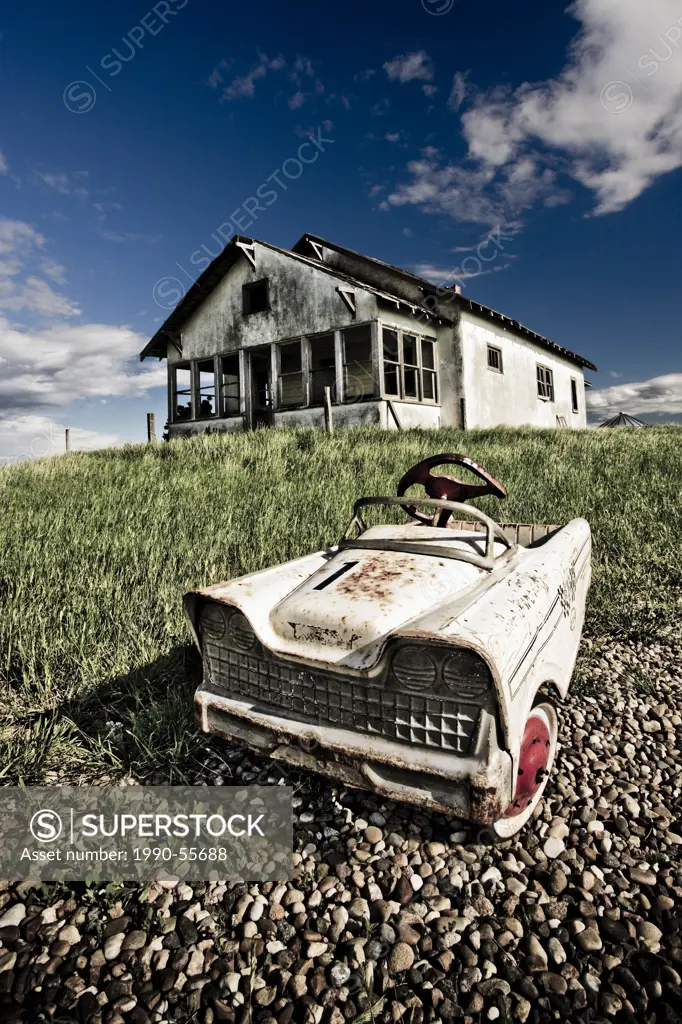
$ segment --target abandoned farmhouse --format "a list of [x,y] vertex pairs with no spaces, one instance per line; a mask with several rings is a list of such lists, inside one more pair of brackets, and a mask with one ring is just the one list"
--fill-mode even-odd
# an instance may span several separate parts
[[475,428],[499,425],[586,426],[584,368],[597,369],[589,361],[485,306],[465,298],[458,288],[439,288],[413,274],[306,233],[290,251],[246,237],[235,237],[204,271],[140,355],[168,360],[168,429],[170,438],[208,430],[249,430],[262,425],[322,427],[325,421],[325,398],[330,399],[333,427],[374,424],[388,429],[447,426]]

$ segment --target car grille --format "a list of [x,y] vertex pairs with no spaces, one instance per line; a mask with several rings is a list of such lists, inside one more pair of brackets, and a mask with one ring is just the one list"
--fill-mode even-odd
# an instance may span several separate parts
[[389,689],[380,684],[368,685],[364,682],[301,669],[296,666],[228,649],[205,636],[204,651],[211,667],[212,681],[232,697],[263,703],[269,711],[321,726],[333,726],[462,755],[467,753],[473,738],[480,705],[468,704]]

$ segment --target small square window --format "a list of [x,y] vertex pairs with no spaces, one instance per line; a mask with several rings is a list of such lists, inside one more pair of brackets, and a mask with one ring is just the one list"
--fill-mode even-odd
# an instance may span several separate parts
[[268,310],[270,308],[269,297],[269,283],[267,279],[266,279],[244,285],[242,289],[243,303],[243,315],[249,315]]
[[502,353],[501,349],[495,346],[489,345],[487,347],[487,364],[489,369],[501,373],[503,372],[503,368]]
[[549,368],[537,363],[537,388],[538,398],[547,401],[554,401],[553,371]]
[[572,413],[579,413],[579,406],[578,395],[577,382],[575,378],[571,378],[570,385],[571,383],[571,391]]

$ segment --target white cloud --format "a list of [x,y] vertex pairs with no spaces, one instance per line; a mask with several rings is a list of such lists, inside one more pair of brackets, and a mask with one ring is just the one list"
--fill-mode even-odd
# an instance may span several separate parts
[[405,55],[399,55],[383,65],[390,79],[404,83],[414,80],[431,82],[434,76],[434,71],[429,56],[421,50]]
[[413,265],[413,272],[418,276],[438,285],[448,284],[452,286],[465,280],[487,275],[507,269],[511,265],[507,262],[484,268],[478,260],[481,269],[475,270],[466,270],[461,267],[447,268],[441,268],[428,263],[420,263]]
[[[682,167],[682,10],[678,0],[657,0],[656,4],[645,4],[640,0],[574,0],[567,13],[579,21],[579,29],[568,51],[565,66],[555,78],[539,83],[525,83],[514,89],[503,87],[476,94],[463,73],[456,73],[448,104],[455,111],[470,102],[460,120],[469,151],[465,160],[449,160],[446,154],[428,155],[407,165],[412,178],[396,186],[385,207],[415,204],[427,212],[450,215],[458,220],[521,226],[523,214],[539,202],[551,207],[570,200],[566,184],[571,178],[593,193],[595,213],[604,214],[622,209],[664,173]],[[427,57],[422,51],[391,63],[394,78],[418,77]]]
[[44,274],[59,284],[65,284],[65,269],[63,266],[48,258],[45,258],[40,261],[40,266]]
[[572,176],[596,194],[596,213],[615,212],[629,203],[661,175],[682,165],[682,13],[678,0],[659,0],[654,4],[644,4],[639,0],[575,0],[568,12],[581,22],[580,32],[571,47],[568,62],[557,78],[540,84],[524,84],[512,93],[498,92],[480,97],[462,119],[470,156],[497,168],[519,159],[530,150],[537,156],[541,148],[562,155]]
[[119,232],[111,230],[99,230],[98,233],[103,240],[115,243],[123,243],[143,241],[153,243],[160,241],[162,236],[157,234],[146,235],[141,233],[133,232]]
[[166,367],[162,365],[137,369],[135,362],[147,339],[127,327],[102,324],[71,325],[63,324],[40,330],[21,329],[0,318],[0,419],[22,410],[36,410],[47,407],[64,406],[77,399],[100,397],[137,397],[146,393],[149,388],[166,386]]
[[0,217],[0,258],[0,281],[0,310],[15,312],[24,311],[43,317],[71,317],[80,314],[79,308],[65,296],[55,291],[49,283],[27,268],[36,264],[42,272],[58,283],[63,282],[63,268],[53,261],[40,255],[45,243],[45,238],[27,223]]
[[615,415],[621,411],[633,415],[650,414],[664,414],[677,415],[682,414],[682,373],[672,373],[641,382],[615,385],[602,389],[588,391],[586,397],[587,408],[592,415],[601,419],[606,419]]
[[0,150],[0,173],[4,174],[8,172],[8,165],[3,153]]
[[65,296],[54,291],[49,283],[34,276],[29,276],[19,284],[12,282],[0,282],[0,309],[16,312],[24,310],[46,318],[59,317],[71,317],[80,315],[80,309]]
[[467,95],[467,89],[466,74],[461,72],[456,72],[454,76],[451,91],[448,100],[448,105],[454,112],[458,111]]
[[530,157],[506,168],[499,174],[489,165],[480,163],[472,168],[449,162],[436,150],[430,147],[422,152],[422,158],[408,162],[407,169],[413,180],[402,184],[386,198],[382,209],[415,204],[428,213],[447,214],[460,221],[484,224],[489,226],[504,225],[507,231],[518,231],[521,214],[543,198],[556,202],[563,198],[557,186],[555,172],[548,168],[541,168]]
[[64,172],[46,173],[38,172],[38,178],[46,185],[61,194],[75,196],[80,199],[86,200],[89,196],[89,191],[82,183],[88,179],[88,171],[78,171],[70,174]]
[[[252,98],[255,94],[255,81],[265,77],[269,70],[282,70],[287,64],[282,55],[270,60],[265,54],[261,53],[257,63],[246,75],[236,77],[223,91],[220,101],[229,101],[241,98]],[[209,82],[216,85],[222,80],[219,64],[210,77]]]
[[[46,416],[35,414],[28,414],[6,419],[0,419],[0,466],[10,464],[28,459],[52,456],[65,453],[65,425]],[[72,451],[91,450],[108,447],[118,447],[127,440],[117,434],[102,433],[84,428],[70,428],[70,446]]]
[[0,217],[0,254],[18,253],[24,253],[35,247],[43,247],[45,240],[44,236],[39,233],[30,225],[21,221]]

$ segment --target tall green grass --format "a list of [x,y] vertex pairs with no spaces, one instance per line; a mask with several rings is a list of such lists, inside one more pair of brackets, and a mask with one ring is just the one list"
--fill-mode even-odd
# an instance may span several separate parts
[[579,515],[590,521],[594,537],[593,582],[585,630],[592,635],[644,636],[676,628],[682,618],[682,427],[570,432],[566,431],[505,430],[385,433],[370,427],[328,435],[311,430],[271,430],[242,435],[211,435],[154,446],[138,446],[29,462],[0,471],[0,777],[36,782],[52,771],[85,780],[103,772],[181,779],[190,774],[197,747],[191,714],[191,694],[199,669],[181,613],[183,591],[262,568],[336,542],[350,518],[354,499],[364,494],[392,494],[403,472],[424,456],[459,450],[480,462],[508,488],[507,501],[485,500],[476,504],[502,522],[562,522]]

